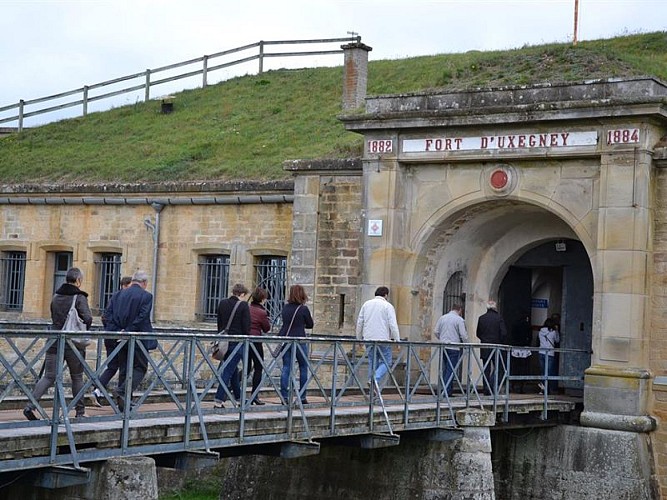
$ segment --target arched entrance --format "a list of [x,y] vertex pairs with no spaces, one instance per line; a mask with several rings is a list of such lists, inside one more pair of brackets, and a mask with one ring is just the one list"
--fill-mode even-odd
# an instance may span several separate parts
[[[454,295],[464,301],[466,325],[473,340],[478,316],[485,311],[485,302],[490,299],[496,300],[509,330],[523,312],[530,311],[535,332],[548,316],[554,315],[560,320],[562,334],[561,347],[565,348],[590,350],[592,343],[593,298],[594,280],[588,252],[573,229],[558,215],[542,207],[515,200],[503,199],[483,202],[466,207],[434,224],[433,230],[424,245],[422,255],[426,255],[420,271],[421,290],[431,290],[432,312],[425,309],[423,323],[426,331],[431,331],[440,314],[446,310]],[[560,375],[581,375],[591,362],[590,355],[561,357]],[[569,391],[580,391],[583,387],[582,381],[562,381],[561,387]]]

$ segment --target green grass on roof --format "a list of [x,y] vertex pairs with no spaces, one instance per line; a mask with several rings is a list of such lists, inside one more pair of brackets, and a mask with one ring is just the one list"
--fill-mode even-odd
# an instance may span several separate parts
[[[176,94],[173,114],[160,114],[160,102],[139,103],[50,124],[0,139],[0,179],[3,184],[53,182],[138,182],[256,179],[269,180],[289,177],[281,168],[284,160],[360,156],[362,148],[361,136],[346,131],[336,117],[341,113],[342,67],[271,71],[261,75],[240,77],[203,89],[189,90]],[[514,50],[426,56],[405,59],[374,61],[369,64],[368,95],[406,93],[440,89],[462,89],[548,82],[558,83],[600,78],[652,75],[667,81],[667,32],[659,32],[578,43],[529,46]]]

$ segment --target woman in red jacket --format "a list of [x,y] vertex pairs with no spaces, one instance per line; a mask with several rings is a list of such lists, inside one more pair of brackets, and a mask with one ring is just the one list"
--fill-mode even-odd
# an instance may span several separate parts
[[[251,296],[250,311],[251,320],[250,335],[260,336],[266,333],[270,330],[270,324],[267,312],[264,306],[268,296],[265,290],[259,287],[254,290]],[[262,377],[262,366],[264,353],[262,342],[253,342],[249,355],[249,362],[247,368],[247,374],[250,374],[251,369],[254,370],[252,382],[252,393],[255,397],[251,400],[251,404],[258,405],[266,404],[260,400],[257,392],[261,385]]]

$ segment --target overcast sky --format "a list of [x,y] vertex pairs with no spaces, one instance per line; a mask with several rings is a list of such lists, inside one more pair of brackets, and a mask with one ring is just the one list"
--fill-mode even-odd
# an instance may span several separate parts
[[[83,86],[264,40],[312,39],[347,36],[348,31],[360,33],[363,42],[372,47],[371,60],[399,58],[474,50],[493,50],[572,40],[575,0],[299,0],[155,0],[0,0],[0,107],[15,103],[20,99],[32,99],[79,88]],[[667,0],[579,0],[579,40],[586,40],[667,29]],[[341,65],[343,56],[317,57],[310,65],[298,58],[271,61],[266,68]],[[256,71],[256,64],[221,72],[214,80]],[[126,104],[137,98],[126,97],[119,103]]]

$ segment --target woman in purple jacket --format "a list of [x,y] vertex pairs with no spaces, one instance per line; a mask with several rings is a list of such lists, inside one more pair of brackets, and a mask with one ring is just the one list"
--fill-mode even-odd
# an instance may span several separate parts
[[[260,336],[266,333],[270,330],[270,323],[264,305],[268,297],[267,291],[262,288],[257,287],[251,295],[250,310],[250,335],[256,336]],[[249,354],[249,360],[247,370],[247,375],[253,369],[252,388],[253,399],[250,404],[259,405],[266,404],[260,400],[257,392],[260,387],[262,378],[262,366],[264,355],[263,346],[263,342],[253,342]]]

